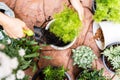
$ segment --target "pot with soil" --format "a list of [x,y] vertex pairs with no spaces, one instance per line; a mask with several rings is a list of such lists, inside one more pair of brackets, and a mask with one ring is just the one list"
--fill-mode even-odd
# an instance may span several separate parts
[[58,67],[48,66],[46,67],[39,70],[38,69],[38,73],[37,71],[32,78],[32,80],[71,80],[70,76],[69,75],[64,68],[65,67]]
[[80,73],[77,77],[76,80],[95,80],[93,79],[98,80],[107,80],[105,76],[103,76],[103,69],[99,70],[91,69],[87,69],[85,70],[84,70],[81,72]]
[[[51,44],[51,47],[58,50],[63,50],[68,48],[72,46],[75,42],[77,38],[78,37],[74,37],[73,41],[69,42],[71,41],[67,42],[65,42],[61,39],[59,38],[61,37],[57,37],[54,33],[50,32],[50,28],[51,24],[55,22],[57,20],[53,20],[49,22],[45,29],[46,30],[47,30],[45,34],[46,34],[46,36],[47,44]],[[64,33],[63,31],[62,33]],[[62,34],[61,33],[61,35],[62,35]]]
[[106,47],[107,46],[113,43],[120,43],[120,37],[119,33],[120,35],[119,27],[120,29],[120,24],[107,21],[105,21],[98,23],[94,22],[93,25],[93,35],[95,39],[97,46],[102,50],[104,50]]
[[63,50],[68,48],[72,46],[76,40],[77,37],[80,31],[81,27],[81,20],[80,22],[79,17],[77,13],[78,12],[76,12],[72,9],[66,6],[65,6],[64,10],[59,13],[56,13],[54,16],[53,20],[48,23],[44,31],[43,30],[44,34],[44,35],[46,43],[51,45],[51,47],[53,47],[55,49],[59,50]]
[[1,2],[0,2],[0,12],[1,12],[11,17],[15,17],[14,13],[5,3]]
[[119,71],[120,67],[120,45],[114,45],[116,44],[112,45],[114,44],[111,45],[105,49],[102,53],[103,55],[102,56],[102,60],[105,67],[108,71],[114,74],[116,73],[120,73]]

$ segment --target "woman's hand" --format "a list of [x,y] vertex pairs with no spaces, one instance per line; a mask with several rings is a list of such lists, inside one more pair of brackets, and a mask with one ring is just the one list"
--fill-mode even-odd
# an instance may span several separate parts
[[10,38],[16,38],[14,39],[19,38],[25,37],[25,34],[23,30],[30,30],[27,26],[26,28],[26,24],[24,22],[17,18],[13,18],[5,15],[1,13],[0,14],[0,23],[3,27],[8,36],[12,37]]
[[80,21],[81,20],[82,21],[84,17],[84,10],[82,4],[81,5],[80,0],[70,0],[72,5],[78,13]]

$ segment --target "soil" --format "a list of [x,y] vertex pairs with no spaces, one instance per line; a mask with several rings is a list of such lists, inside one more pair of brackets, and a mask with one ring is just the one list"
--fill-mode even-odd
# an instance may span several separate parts
[[113,68],[112,63],[111,65],[110,61],[107,60],[107,57],[105,57],[105,63],[106,65],[111,71],[115,72],[115,70]]
[[104,43],[104,37],[101,29],[99,28],[98,28],[95,34],[94,39],[99,40]]
[[62,47],[63,46],[67,45],[68,44],[70,43],[68,42],[69,43],[65,43],[58,37],[56,37],[56,35],[52,33],[48,30],[43,29],[45,28],[42,28],[38,27],[40,28],[35,27],[34,30],[35,34],[35,38],[37,42],[47,44],[51,44]]

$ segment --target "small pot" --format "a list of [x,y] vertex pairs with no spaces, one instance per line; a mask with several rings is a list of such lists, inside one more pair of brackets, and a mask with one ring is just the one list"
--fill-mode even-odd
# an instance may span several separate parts
[[96,1],[94,0],[92,0],[92,13],[95,14],[96,8]]
[[104,65],[107,70],[113,74],[115,74],[115,72],[109,69],[109,68],[106,64],[105,57],[106,56],[102,55],[102,60]]
[[[73,41],[64,46],[61,47],[53,44],[49,45],[53,48],[59,50],[63,50],[68,48],[72,46],[75,42],[77,38],[76,36]],[[50,26],[55,20],[51,20],[47,25],[45,29],[46,30],[48,30]]]
[[120,37],[119,33],[120,35],[119,27],[120,29],[120,24],[115,23],[107,21],[103,21],[99,23],[94,22],[93,25],[93,34],[95,37],[95,34],[99,28],[101,29],[103,34],[104,42],[100,41],[102,40],[96,40],[95,38],[96,43],[99,48],[99,49],[103,50],[109,45],[113,43],[120,43]]
[[[42,77],[43,78],[42,76],[44,76],[43,72],[42,72],[44,68],[41,69],[37,72],[36,72],[32,78],[32,80],[38,80],[38,77],[39,79],[41,75],[41,79]],[[65,72],[65,77],[66,75],[67,80],[71,80],[71,78],[67,72]],[[44,79],[42,79],[39,80],[43,80]]]
[[0,10],[3,12],[5,12],[3,13],[11,17],[15,17],[14,13],[5,3],[1,2],[0,3]]

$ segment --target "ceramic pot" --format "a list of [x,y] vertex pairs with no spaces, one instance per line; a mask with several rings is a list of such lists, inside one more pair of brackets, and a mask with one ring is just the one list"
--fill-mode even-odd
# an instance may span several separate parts
[[113,43],[120,43],[120,34],[119,36],[120,32],[120,29],[119,31],[120,25],[120,24],[107,21],[103,21],[99,23],[94,22],[93,25],[93,34],[95,37],[95,34],[99,28],[102,30],[104,42],[103,42],[100,40],[95,39],[96,43],[99,48],[99,49],[103,50],[109,45]]
[[[44,68],[41,69],[37,71],[39,72],[37,72],[33,75],[32,80],[42,80],[44,79],[44,75],[43,72]],[[66,71],[65,74],[66,79],[64,80],[71,80],[71,77],[70,76]],[[53,67],[56,68],[58,67]],[[41,79],[41,78],[42,78],[43,79]]]
[[14,13],[5,3],[1,2],[0,3],[0,11],[1,9],[4,13],[5,14],[11,17],[15,17]]
[[[68,48],[72,46],[75,42],[77,38],[76,36],[73,41],[66,45],[61,47],[53,44],[49,45],[53,48],[59,50],[63,50]],[[49,26],[56,20],[51,20],[47,25],[45,29],[47,30],[51,27]]]

